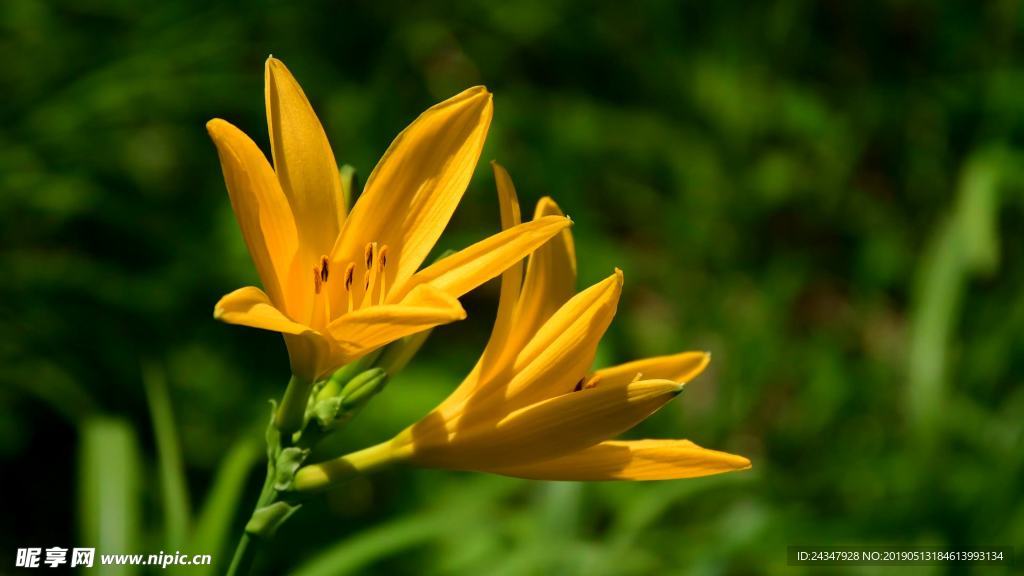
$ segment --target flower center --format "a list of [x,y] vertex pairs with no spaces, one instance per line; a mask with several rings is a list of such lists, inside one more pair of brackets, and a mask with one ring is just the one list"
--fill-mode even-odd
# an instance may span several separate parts
[[324,326],[333,320],[331,300],[336,299],[334,309],[342,314],[365,307],[382,304],[387,294],[386,270],[388,255],[388,246],[372,242],[366,245],[364,250],[362,284],[355,284],[357,263],[350,262],[345,266],[341,286],[325,290],[331,277],[331,266],[328,256],[322,256],[312,270],[315,297],[311,320],[311,324],[318,319],[323,320]]

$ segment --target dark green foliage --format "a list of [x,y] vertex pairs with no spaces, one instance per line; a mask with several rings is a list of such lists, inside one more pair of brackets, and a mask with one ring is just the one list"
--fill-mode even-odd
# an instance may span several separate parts
[[[1024,543],[1024,305],[1024,236],[1020,148],[1024,142],[1024,65],[1020,3],[830,2],[718,3],[561,1],[429,3],[64,1],[6,0],[0,6],[0,217],[0,447],[7,499],[0,544],[10,559],[16,546],[83,546],[96,528],[84,514],[99,503],[78,501],[106,481],[88,463],[126,461],[108,480],[128,483],[144,500],[114,515],[148,528],[124,537],[149,554],[199,525],[209,541],[187,553],[223,545],[224,505],[188,516],[215,483],[226,501],[253,449],[238,440],[261,437],[271,397],[280,397],[288,380],[287,357],[279,336],[217,323],[211,309],[221,294],[255,281],[203,123],[215,116],[232,121],[267,149],[262,87],[263,61],[270,52],[287,63],[315,105],[340,161],[356,166],[362,182],[393,136],[426,107],[472,84],[484,83],[495,93],[495,118],[484,156],[508,167],[528,215],[541,195],[552,195],[575,222],[582,288],[621,267],[627,277],[618,317],[601,346],[604,364],[687,349],[712,350],[713,366],[634,437],[682,437],[751,457],[751,472],[693,481],[638,484],[546,484],[466,474],[396,470],[353,483],[293,517],[258,566],[275,575],[330,553],[301,574],[624,574],[784,572],[787,544],[930,544],[955,546]],[[493,319],[498,286],[493,282],[464,299],[470,320],[437,329],[415,361],[363,410],[334,450],[359,448],[387,437],[425,413],[469,372]],[[461,247],[498,229],[493,178],[483,162],[439,249]],[[226,543],[232,544],[259,489],[255,469]],[[144,385],[147,369],[168,386],[154,401],[156,435]],[[119,432],[115,454],[101,455],[102,430]]]

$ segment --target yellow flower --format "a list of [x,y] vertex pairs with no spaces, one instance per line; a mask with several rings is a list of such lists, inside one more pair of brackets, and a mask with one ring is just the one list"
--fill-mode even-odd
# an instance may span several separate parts
[[213,119],[206,126],[218,150],[231,202],[264,289],[245,287],[224,296],[215,307],[215,317],[223,321],[283,333],[295,377],[308,384],[347,363],[398,338],[466,317],[457,298],[498,274],[571,223],[565,218],[553,217],[503,231],[417,272],[456,208],[476,166],[492,116],[492,95],[483,87],[471,88],[427,110],[396,138],[369,177],[362,194],[348,215],[338,167],[322,126],[296,80],[279,60],[270,57],[266,63],[266,106],[273,166],[250,138],[225,120]]
[[[567,229],[529,256],[524,275],[521,262],[504,273],[497,320],[486,350],[469,376],[445,401],[421,420],[389,441],[328,462],[299,469],[295,486],[307,491],[390,462],[405,461],[424,467],[482,471],[525,478],[563,480],[648,480],[693,477],[749,468],[749,459],[703,448],[686,440],[609,440],[637,424],[678,394],[710,362],[708,353],[690,352],[645,359],[588,373],[599,341],[614,316],[622,284],[621,270],[574,296],[576,265],[572,236]],[[505,228],[519,224],[518,204],[508,173],[494,164]],[[533,221],[563,214],[552,200],[545,198],[538,203]]]

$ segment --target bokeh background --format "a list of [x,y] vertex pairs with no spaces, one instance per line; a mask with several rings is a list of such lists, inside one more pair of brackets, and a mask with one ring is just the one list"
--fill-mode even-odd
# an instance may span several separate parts
[[[101,552],[211,552],[223,568],[261,480],[260,431],[288,376],[285,351],[277,335],[215,323],[210,314],[218,296],[255,279],[203,123],[220,116],[243,128],[267,149],[261,74],[269,52],[286,61],[309,95],[341,160],[366,176],[393,136],[426,107],[470,85],[485,83],[495,94],[495,118],[483,159],[499,159],[511,172],[525,206],[552,194],[575,220],[582,287],[621,267],[627,278],[618,316],[601,347],[604,363],[687,349],[712,350],[713,367],[631,436],[681,437],[751,457],[753,471],[692,481],[588,484],[530,482],[475,474],[393,470],[335,491],[291,520],[258,567],[265,574],[735,574],[809,571],[786,565],[786,546],[801,544],[1019,545],[1024,542],[1024,307],[1020,302],[1024,259],[1024,63],[1021,3],[839,2],[702,3],[565,1],[410,3],[5,0],[0,6],[0,382],[0,454],[5,498],[0,545],[8,574],[17,547],[99,545]],[[481,351],[496,306],[496,282],[464,298],[470,320],[436,330],[420,357],[346,430],[341,449],[380,441],[423,414],[457,384]],[[439,248],[465,246],[498,228],[493,178],[483,162]],[[966,572],[937,566],[913,573]]]

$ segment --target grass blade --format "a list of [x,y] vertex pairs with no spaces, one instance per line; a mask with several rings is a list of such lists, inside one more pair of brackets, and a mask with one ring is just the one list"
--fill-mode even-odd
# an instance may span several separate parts
[[156,365],[148,364],[143,367],[143,381],[152,419],[158,455],[164,519],[164,540],[168,550],[180,550],[185,541],[188,530],[190,511],[184,468],[164,372]]
[[139,510],[140,460],[135,433],[127,423],[118,419],[98,417],[85,420],[80,429],[79,493],[80,513],[79,523],[83,545],[96,548],[94,569],[102,576],[128,576],[137,573],[137,567],[126,565],[101,565],[98,558],[102,554],[120,554],[139,553],[136,538],[140,531]]

